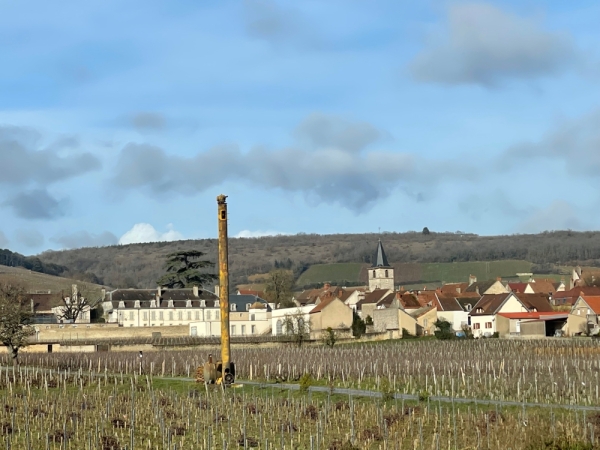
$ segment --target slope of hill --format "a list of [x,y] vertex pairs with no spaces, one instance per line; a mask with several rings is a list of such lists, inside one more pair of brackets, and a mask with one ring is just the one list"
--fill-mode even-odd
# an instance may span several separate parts
[[[18,267],[11,267],[0,265],[0,282],[16,282],[26,287],[30,291],[45,291],[50,290],[53,292],[59,292],[61,291],[70,292],[72,284],[78,284],[82,288],[82,282],[76,280],[55,276],[44,274]],[[96,295],[101,291],[102,287],[98,285],[89,283],[85,283],[86,291],[90,291]]]
[[[532,235],[487,236],[459,233],[433,233],[426,235],[417,232],[373,234],[346,234],[326,235],[304,234],[255,238],[238,238],[230,240],[230,271],[233,284],[247,283],[249,275],[268,272],[275,267],[292,268],[297,278],[313,264],[349,263],[362,264],[369,263],[379,238],[383,241],[390,263],[449,263],[510,260],[532,262],[531,271],[537,273],[559,273],[556,264],[566,265],[583,264],[591,266],[600,266],[600,233],[562,231]],[[64,251],[49,251],[37,256],[45,264],[51,263],[68,267],[71,272],[94,274],[101,283],[117,287],[152,287],[163,272],[165,256],[169,253],[181,250],[199,250],[207,253],[207,259],[217,261],[217,239],[205,239],[80,249]],[[465,279],[461,268],[458,274],[452,270],[444,274],[430,276],[441,281],[459,281]],[[425,267],[416,270],[439,271]]]

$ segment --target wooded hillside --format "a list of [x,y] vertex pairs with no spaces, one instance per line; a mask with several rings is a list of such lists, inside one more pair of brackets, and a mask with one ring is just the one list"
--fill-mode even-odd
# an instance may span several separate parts
[[[536,273],[558,273],[556,265],[575,265],[600,266],[600,232],[583,232],[561,231],[531,235],[485,236],[457,233],[439,233],[423,234],[419,232],[371,234],[346,234],[326,235],[304,234],[255,238],[235,238],[230,240],[230,264],[232,284],[246,283],[249,275],[265,273],[276,267],[292,269],[297,279],[310,265],[321,263],[351,262],[356,263],[369,263],[376,248],[377,240],[381,237],[390,263],[424,263],[511,260],[529,261],[533,263],[532,271]],[[97,283],[117,287],[154,287],[156,281],[164,271],[165,256],[169,253],[181,250],[199,250],[207,253],[208,259],[217,262],[217,239],[205,239],[132,245],[45,252],[37,256],[44,265],[66,266],[70,272],[80,274],[78,278],[94,279]]]

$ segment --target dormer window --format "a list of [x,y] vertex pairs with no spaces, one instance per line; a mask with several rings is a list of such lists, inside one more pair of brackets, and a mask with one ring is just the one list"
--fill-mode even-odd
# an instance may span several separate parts
[[136,308],[140,308],[140,301],[138,300],[136,300],[134,304],[135,309]]
[[234,303],[230,305],[230,309],[231,311],[235,311],[237,310],[236,305],[235,303]]
[[186,308],[191,308],[192,306],[192,301],[190,300],[186,300]]
[[168,303],[168,307],[170,308],[174,307],[173,300],[169,300]]
[[219,308],[220,307],[220,303],[219,300],[215,300],[214,302],[214,306],[215,308]]
[[119,301],[119,306],[117,307],[121,308],[125,308],[125,306],[124,301]]
[[465,307],[466,311],[471,311],[472,307],[472,305],[470,304],[466,304]]
[[201,300],[200,302],[200,306],[202,307],[206,307],[206,300]]
[[476,311],[476,313],[483,313],[483,308],[477,308]]
[[152,299],[154,300],[151,300],[150,305],[151,308],[155,308],[156,306],[156,300]]
[[249,311],[251,306],[251,303],[247,303],[246,306],[246,311]]

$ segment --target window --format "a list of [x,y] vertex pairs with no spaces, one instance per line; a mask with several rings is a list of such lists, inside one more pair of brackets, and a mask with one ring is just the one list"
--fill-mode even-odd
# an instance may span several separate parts
[[129,316],[129,320],[133,321],[134,319],[134,312],[132,311],[130,311]]
[[591,311],[589,307],[587,310],[587,314],[590,315],[591,315]]
[[472,309],[472,305],[470,304],[466,304],[465,307],[466,311],[471,311]]
[[206,302],[205,300],[201,300],[200,302],[200,306],[202,307],[206,307]]
[[476,313],[483,313],[483,308],[477,308]]
[[188,321],[192,319],[192,315],[191,311],[188,311],[187,314],[187,319]]
[[283,333],[283,324],[281,320],[277,320],[276,325],[276,335],[282,335]]
[[138,300],[136,300],[134,304],[135,309],[136,308],[140,308],[140,301]]
[[183,313],[182,311],[178,311],[178,320],[181,320],[179,321],[183,320]]
[[192,307],[192,303],[191,300],[186,300],[186,308],[188,308]]
[[236,327],[235,325],[231,325],[231,334],[234,335],[235,335],[236,331]]
[[486,322],[485,324],[485,328],[487,329],[491,329],[492,327],[492,322]]
[[232,311],[236,311],[237,309],[236,305],[237,306],[235,303],[232,303],[230,306],[230,310]]
[[145,310],[143,313],[143,320],[146,321],[148,320],[148,314]]
[[249,311],[251,306],[251,303],[247,303],[246,306],[246,311]]
[[244,335],[245,335],[246,331],[246,327],[245,325],[241,325],[241,334]]
[[172,308],[173,306],[174,308],[173,300],[169,300],[168,303],[168,307]]
[[372,274],[373,278],[376,278],[377,277],[376,272],[377,271],[373,270],[373,276]]
[[215,311],[215,320],[218,320],[216,321],[220,320],[220,313],[219,311]]
[[220,306],[219,300],[215,300],[214,303],[214,307],[219,308]]
[[191,332],[191,336],[197,336],[197,327],[191,327],[190,332]]
[[388,270],[385,270],[385,277],[388,278]]
[[174,313],[173,311],[169,311],[169,319],[170,321],[174,320]]
[[125,301],[119,301],[119,306],[117,307],[122,308],[124,308],[125,307],[124,302]]
[[256,332],[256,327],[257,326],[253,325],[251,327],[251,334],[255,334]]
[[255,314],[250,314],[250,321],[255,321]]
[[480,323],[476,323],[474,324],[473,325],[473,329],[480,329]]
[[152,321],[156,320],[156,313],[157,312],[153,311],[151,313],[151,320],[154,320]]
[[164,318],[164,316],[163,311],[160,311],[159,314],[159,320],[161,320],[161,322]]
[[151,300],[150,305],[151,308],[155,308],[156,306],[156,300]]
[[208,310],[206,312],[206,320],[209,321],[211,320],[211,312],[212,311]]
[[428,324],[428,319],[424,319],[423,324],[424,328],[427,328]]
[[200,318],[200,316],[199,311],[195,311],[195,320],[199,320]]
[[579,308],[577,311],[578,316],[579,315],[581,315],[581,311]]

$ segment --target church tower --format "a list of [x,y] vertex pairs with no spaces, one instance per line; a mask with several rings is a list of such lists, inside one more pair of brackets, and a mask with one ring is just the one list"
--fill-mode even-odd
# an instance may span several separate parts
[[387,289],[394,290],[394,269],[389,265],[381,240],[379,240],[377,250],[373,264],[368,270],[369,290],[371,292],[376,289]]

